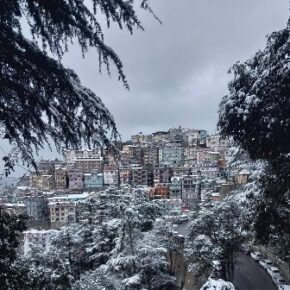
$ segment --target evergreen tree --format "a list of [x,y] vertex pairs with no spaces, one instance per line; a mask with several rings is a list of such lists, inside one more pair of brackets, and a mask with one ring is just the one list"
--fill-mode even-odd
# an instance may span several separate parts
[[26,229],[26,225],[27,215],[11,215],[6,212],[5,213],[1,207],[0,209],[0,285],[1,289],[21,289],[21,286],[25,279],[26,270],[19,268],[15,265],[15,261],[17,257],[16,251],[19,244],[19,235]]
[[[0,4],[0,126],[1,136],[9,141],[15,149],[9,155],[4,157],[7,175],[13,167],[16,158],[19,154],[23,162],[36,166],[33,156],[34,148],[36,152],[52,139],[58,150],[63,146],[77,148],[84,142],[89,146],[97,146],[101,145],[111,147],[111,139],[116,139],[118,135],[114,119],[102,102],[93,92],[83,86],[75,73],[70,69],[65,68],[61,63],[62,56],[67,52],[70,43],[76,41],[80,46],[83,56],[91,48],[95,48],[98,54],[100,71],[103,65],[109,74],[111,63],[115,67],[119,78],[127,89],[128,84],[124,74],[122,62],[114,51],[105,44],[103,31],[99,19],[105,17],[108,27],[114,23],[132,33],[135,28],[143,29],[134,9],[135,0],[126,1],[120,0],[109,1],[59,0],[44,1],[40,0],[3,0]],[[33,37],[30,41],[23,33],[22,25],[27,22]],[[141,8],[152,12],[146,0],[140,0]]]
[[249,153],[252,159],[259,159],[274,160],[282,156],[286,156],[290,151],[290,142],[289,138],[290,130],[290,81],[289,83],[290,73],[289,53],[290,49],[290,21],[285,29],[270,34],[267,38],[266,48],[262,51],[257,52],[253,57],[245,62],[237,62],[230,70],[233,75],[233,79],[229,84],[229,94],[222,99],[219,110],[219,121],[218,125],[222,134],[227,137],[231,137],[244,149]]
[[[145,285],[148,289],[157,290],[174,289],[175,280],[169,273],[169,267],[166,257],[168,238],[160,227],[154,224],[155,219],[160,215],[161,208],[154,202],[149,200],[147,191],[141,190],[136,190],[127,195],[124,191],[109,190],[104,194],[108,200],[105,205],[111,208],[112,218],[104,217],[101,222],[98,216],[102,213],[96,209],[97,202],[91,202],[81,207],[84,211],[80,220],[82,222],[63,227],[51,239],[48,250],[35,249],[26,256],[19,259],[17,264],[20,269],[29,269],[28,274],[27,289],[119,289],[142,289]],[[87,220],[88,212],[92,215]]]
[[264,244],[273,243],[272,237],[280,236],[282,241],[284,236],[289,236],[290,223],[289,218],[289,198],[288,193],[290,189],[289,177],[290,173],[290,60],[290,19],[285,29],[270,34],[267,38],[267,43],[265,49],[256,53],[250,60],[234,64],[231,70],[234,79],[229,83],[229,94],[222,99],[219,110],[219,120],[218,124],[221,134],[226,137],[232,137],[234,141],[246,151],[252,159],[266,161],[267,165],[263,176],[259,181],[262,192],[262,199],[256,204],[255,224],[255,228],[258,240]]
[[222,277],[228,280],[232,278],[233,272],[233,255],[234,251],[238,250],[245,237],[242,228],[241,211],[238,204],[234,201],[226,200],[217,204],[212,204],[211,207],[202,207],[194,219],[189,223],[188,246],[187,255],[189,259],[191,269],[199,276],[205,273],[210,273],[213,267],[212,260],[217,260],[220,262],[221,266]]

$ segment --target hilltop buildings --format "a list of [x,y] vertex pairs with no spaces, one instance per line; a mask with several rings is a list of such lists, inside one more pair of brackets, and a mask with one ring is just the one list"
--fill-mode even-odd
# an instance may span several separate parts
[[[120,145],[119,158],[115,158],[112,153],[104,153],[101,149],[63,150],[63,160],[41,160],[38,165],[39,173],[32,173],[21,180],[23,186],[15,190],[16,201],[6,201],[6,210],[10,212],[26,212],[30,217],[34,225],[46,224],[46,227],[56,228],[69,222],[74,222],[78,217],[78,209],[82,199],[86,199],[92,194],[99,192],[107,188],[127,185],[131,187],[142,186],[147,186],[151,188],[150,193],[151,198],[179,200],[179,204],[183,210],[190,209],[194,203],[199,201],[202,192],[217,179],[225,175],[226,164],[225,157],[229,147],[229,141],[221,139],[219,135],[210,135],[204,130],[188,129],[179,127],[171,128],[167,131],[161,131],[146,135],[141,133],[132,136],[130,140]],[[247,174],[241,174],[235,178],[235,182],[242,183],[247,182]]]

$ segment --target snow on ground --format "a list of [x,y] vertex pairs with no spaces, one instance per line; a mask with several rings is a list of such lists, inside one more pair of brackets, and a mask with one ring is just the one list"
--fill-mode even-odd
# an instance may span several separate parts
[[200,290],[235,290],[235,288],[233,284],[229,282],[227,282],[221,279],[216,280],[212,279],[209,278],[208,280],[203,286]]

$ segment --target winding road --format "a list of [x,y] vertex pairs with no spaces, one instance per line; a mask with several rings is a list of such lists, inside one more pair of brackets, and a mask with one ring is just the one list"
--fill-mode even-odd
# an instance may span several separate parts
[[[234,264],[235,262],[234,277],[232,282],[237,290],[277,290],[277,289],[272,282],[271,278],[263,268],[249,256],[242,253],[235,253]],[[186,236],[187,230],[187,222],[177,225],[173,228],[180,234]]]
[[272,282],[271,278],[263,268],[249,256],[241,253],[236,253],[235,256],[234,280],[232,281],[237,290],[277,290],[277,289]]

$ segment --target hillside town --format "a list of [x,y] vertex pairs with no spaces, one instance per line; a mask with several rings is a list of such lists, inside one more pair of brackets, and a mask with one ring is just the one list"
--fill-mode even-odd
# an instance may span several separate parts
[[[219,283],[227,289],[233,289],[231,283],[222,280],[218,282],[220,277],[239,285],[229,273],[222,276],[222,268],[230,269],[233,257],[224,264],[217,257],[226,253],[214,254],[219,244],[226,246],[224,237],[231,226],[229,239],[239,252],[243,251],[241,241],[251,241],[242,229],[233,224],[239,219],[246,225],[251,206],[244,202],[244,195],[252,193],[253,176],[259,172],[261,166],[252,162],[244,152],[239,155],[239,149],[219,135],[209,135],[206,130],[187,129],[180,127],[145,135],[141,133],[131,136],[131,140],[118,144],[119,153],[85,149],[78,150],[62,149],[63,160],[40,160],[37,165],[38,171],[26,173],[18,180],[2,189],[0,212],[18,216],[23,214],[27,216],[27,227],[20,237],[18,249],[21,259],[30,261],[37,258],[40,250],[49,264],[52,253],[59,251],[55,247],[60,241],[59,250],[75,257],[76,261],[71,260],[69,273],[76,273],[84,271],[86,263],[81,261],[88,255],[86,259],[90,259],[90,250],[85,231],[96,231],[95,244],[97,255],[110,255],[110,259],[97,259],[99,265],[114,263],[113,255],[115,243],[108,244],[108,236],[118,236],[124,217],[129,226],[129,242],[135,241],[139,238],[132,236],[131,222],[137,219],[142,232],[154,235],[145,241],[142,233],[140,242],[143,247],[148,247],[147,242],[156,242],[166,246],[167,257],[165,269],[170,275],[165,279],[169,284],[166,289],[199,289],[209,279],[205,285],[215,285]],[[287,273],[288,266],[280,263],[271,251],[251,245],[253,259],[262,262],[267,258],[280,264],[281,272]],[[218,225],[213,234],[219,236],[210,247],[205,234],[208,230],[200,225],[207,226],[208,218]],[[122,279],[117,282],[116,290],[121,284],[129,285],[127,289],[135,289],[140,281]],[[235,259],[235,263],[252,263],[246,255],[240,254]],[[198,260],[198,268],[202,269],[202,276],[199,269],[192,272],[191,266],[186,266],[186,259],[193,265]],[[83,280],[76,280],[77,289],[87,289]],[[271,281],[263,274],[259,279],[268,285]],[[205,249],[195,248],[201,238]],[[164,254],[161,250],[155,258],[164,259]],[[199,256],[204,257],[210,261],[204,264]],[[82,247],[89,252],[80,254]],[[258,271],[257,266],[253,264],[254,272]],[[197,256],[191,256],[192,248]],[[48,271],[52,271],[53,267],[48,265]],[[199,227],[195,229],[195,219]],[[131,207],[134,214],[130,215]],[[159,242],[159,235],[163,235]],[[32,266],[38,268],[39,264]]]
[[0,290],[276,290],[290,290],[290,32],[289,1],[196,1],[104,0],[1,0],[0,5],[0,193]]
[[1,195],[1,207],[9,212],[20,213],[27,213],[31,219],[31,223],[43,228],[56,228],[68,222],[68,216],[73,221],[77,220],[78,203],[110,187],[130,186],[131,187],[146,186],[150,188],[150,198],[155,199],[163,198],[184,212],[190,210],[195,202],[199,201],[203,192],[212,190],[212,199],[217,200],[227,193],[237,183],[244,183],[247,177],[247,172],[236,172],[235,176],[229,175],[226,161],[230,141],[221,139],[219,135],[209,135],[205,130],[185,129],[180,127],[153,133],[149,135],[139,134],[132,136],[130,141],[123,142],[119,158],[112,154],[104,154],[99,150],[75,150],[63,149],[63,160],[41,160],[38,164],[38,172],[31,172],[22,176],[18,184],[5,195]]
[[[38,171],[23,175],[15,186],[7,188],[1,196],[1,209],[10,213],[18,214],[25,213],[29,216],[29,225],[33,230],[27,230],[24,234],[25,252],[29,247],[28,240],[34,242],[43,241],[39,237],[45,237],[52,231],[70,223],[78,221],[82,215],[84,201],[96,197],[102,205],[105,189],[127,187],[132,189],[138,187],[147,187],[150,199],[159,199],[171,209],[180,214],[189,212],[196,203],[200,201],[205,192],[210,192],[212,200],[219,201],[240,184],[246,183],[249,173],[243,170],[228,168],[227,163],[230,145],[229,140],[224,140],[218,135],[209,135],[206,130],[187,129],[179,127],[146,135],[140,133],[132,136],[130,140],[122,144],[119,154],[119,158],[109,153],[105,155],[101,150],[91,150],[87,149],[77,150],[63,149],[63,160],[41,160],[38,164]],[[35,235],[35,239],[29,238]]]

